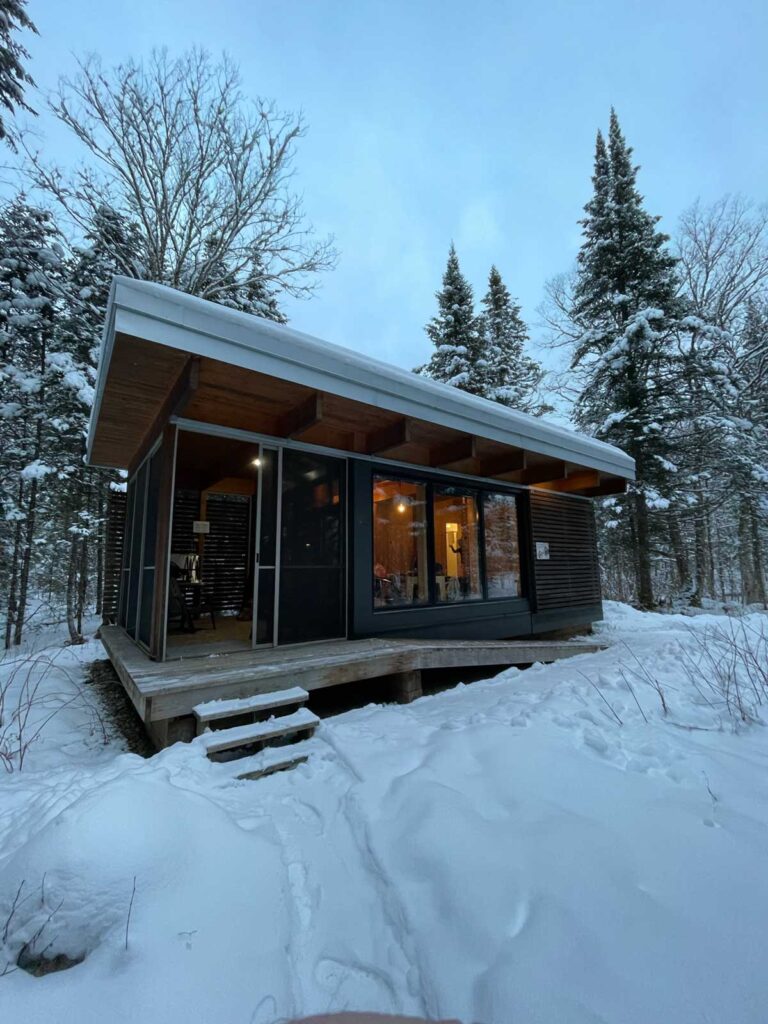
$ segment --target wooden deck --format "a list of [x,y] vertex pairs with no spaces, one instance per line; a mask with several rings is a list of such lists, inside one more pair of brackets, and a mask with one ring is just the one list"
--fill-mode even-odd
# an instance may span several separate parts
[[599,644],[576,641],[494,641],[373,639],[334,641],[289,647],[255,650],[161,662],[152,661],[117,626],[104,626],[101,630],[102,643],[136,709],[146,724],[192,715],[192,709],[203,701],[243,697],[299,686],[308,690],[390,676],[401,676],[413,695],[419,671],[429,669],[471,667],[502,667],[552,661],[602,649]]

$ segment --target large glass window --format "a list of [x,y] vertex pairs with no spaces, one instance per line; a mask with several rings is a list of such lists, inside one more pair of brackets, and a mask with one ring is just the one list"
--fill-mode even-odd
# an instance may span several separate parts
[[478,533],[479,518],[476,497],[453,488],[436,488],[434,498],[434,546],[436,597],[439,602],[452,602],[482,599],[482,594]]
[[378,608],[419,605],[428,601],[428,584],[426,522],[426,484],[375,477],[373,485],[373,518],[374,524],[373,569],[373,584],[374,606]]
[[514,495],[497,493],[484,495],[483,502],[484,536],[487,594],[488,598],[512,598],[520,595],[520,558],[516,499]]

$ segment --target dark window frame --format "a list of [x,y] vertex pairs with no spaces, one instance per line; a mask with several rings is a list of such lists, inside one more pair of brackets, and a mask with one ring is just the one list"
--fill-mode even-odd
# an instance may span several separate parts
[[[529,533],[526,503],[523,499],[528,490],[524,487],[512,484],[506,486],[504,481],[490,482],[419,471],[397,466],[375,463],[371,468],[369,499],[371,509],[370,524],[370,545],[372,556],[375,548],[375,516],[373,512],[372,490],[376,479],[408,482],[424,485],[426,494],[428,601],[419,604],[385,608],[374,606],[374,586],[369,586],[368,611],[377,617],[423,611],[427,609],[441,609],[503,604],[512,601],[531,601],[530,572],[527,555]],[[461,494],[475,497],[478,511],[478,539],[482,597],[464,601],[450,602],[437,600],[435,570],[434,498],[436,488],[450,488]],[[515,500],[520,570],[520,593],[514,597],[504,596],[488,597],[485,544],[485,496],[495,494],[513,496]]]

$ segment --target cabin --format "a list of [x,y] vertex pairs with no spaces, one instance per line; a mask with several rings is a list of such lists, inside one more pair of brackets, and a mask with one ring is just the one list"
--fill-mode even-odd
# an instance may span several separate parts
[[401,700],[419,693],[418,672],[444,664],[505,665],[557,657],[557,638],[601,618],[600,581],[592,498],[622,492],[634,475],[634,460],[612,446],[268,321],[153,283],[117,277],[112,284],[87,447],[88,464],[127,472],[127,489],[115,494],[110,513],[102,640],[135,706],[160,746],[184,734],[200,701],[241,700],[276,689],[351,684],[388,676],[398,679]]

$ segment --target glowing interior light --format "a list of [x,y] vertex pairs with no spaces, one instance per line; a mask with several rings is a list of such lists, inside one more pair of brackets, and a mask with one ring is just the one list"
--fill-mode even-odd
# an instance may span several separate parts
[[254,459],[253,459],[251,464],[255,467],[260,467],[261,463],[261,459],[258,457]]
[[406,509],[406,504],[401,501],[397,506],[397,511],[400,513],[404,513]]

